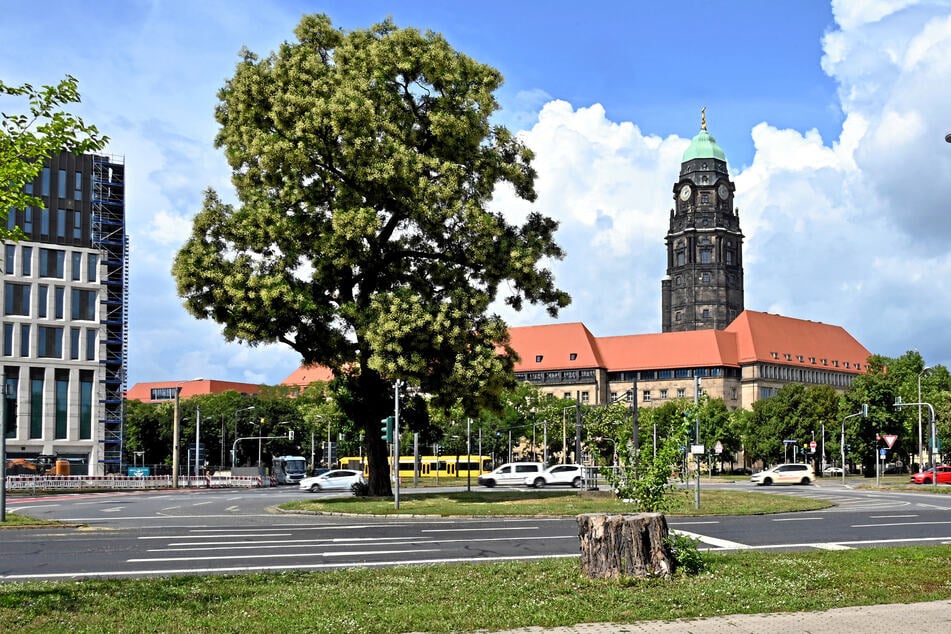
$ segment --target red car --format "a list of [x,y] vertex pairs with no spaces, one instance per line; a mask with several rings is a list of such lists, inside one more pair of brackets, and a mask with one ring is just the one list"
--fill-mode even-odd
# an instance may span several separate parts
[[[928,469],[922,472],[916,473],[911,477],[911,482],[917,484],[932,484],[934,481],[934,469]],[[951,466],[939,465],[937,468],[937,483],[951,483]]]

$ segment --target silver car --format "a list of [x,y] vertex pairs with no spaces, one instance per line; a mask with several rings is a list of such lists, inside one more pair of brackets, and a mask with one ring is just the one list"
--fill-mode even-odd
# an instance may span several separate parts
[[492,488],[497,485],[513,485],[524,486],[528,478],[533,478],[541,474],[544,470],[544,464],[536,462],[514,462],[504,464],[487,474],[479,476],[478,484]]
[[300,483],[299,489],[314,492],[326,490],[352,490],[353,485],[359,483],[365,483],[366,481],[361,471],[346,469],[334,469],[319,475],[303,479]]

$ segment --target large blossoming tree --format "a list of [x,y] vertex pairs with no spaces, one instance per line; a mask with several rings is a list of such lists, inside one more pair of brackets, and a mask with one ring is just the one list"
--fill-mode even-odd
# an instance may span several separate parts
[[532,154],[506,128],[489,123],[497,104],[493,94],[503,80],[498,72],[452,49],[442,36],[384,22],[366,30],[341,31],[324,15],[305,16],[295,31],[297,42],[287,42],[265,59],[245,50],[234,75],[219,93],[217,145],[225,150],[240,204],[227,204],[213,191],[208,190],[189,239],[176,256],[173,271],[186,306],[193,315],[221,323],[226,339],[249,343],[282,342],[300,353],[303,362],[331,367],[338,406],[365,431],[371,495],[391,493],[380,420],[393,413],[393,387],[398,380],[428,395],[433,405],[446,408],[460,403],[467,413],[497,406],[499,393],[512,384],[513,351],[508,346],[507,324],[489,308],[497,298],[518,310],[525,301],[543,304],[553,316],[571,300],[554,283],[544,261],[564,255],[553,238],[557,223],[534,212],[518,227],[487,206],[498,186],[510,186],[522,199],[535,200]]

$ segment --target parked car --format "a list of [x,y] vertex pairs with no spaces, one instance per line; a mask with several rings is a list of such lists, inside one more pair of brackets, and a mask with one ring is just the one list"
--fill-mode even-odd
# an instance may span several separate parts
[[538,488],[542,488],[549,485],[567,485],[580,489],[584,475],[583,466],[576,464],[557,464],[546,469],[539,474],[528,475],[525,479],[525,484]]
[[751,476],[751,482],[758,485],[787,484],[801,484],[806,485],[811,483],[815,478],[815,474],[811,465],[798,463],[788,463],[778,465],[767,470],[756,473]]
[[527,477],[533,478],[541,474],[544,470],[544,464],[537,462],[513,462],[504,464],[489,473],[479,476],[478,483],[490,488],[499,485],[525,485]]
[[822,473],[827,476],[840,476],[843,474],[843,470],[841,467],[831,466],[827,466]]
[[911,482],[917,484],[931,484],[935,482],[935,469],[937,470],[937,483],[951,483],[951,466],[939,465],[936,468],[927,469],[921,472],[916,473],[911,476]]
[[319,475],[303,479],[300,483],[299,489],[314,492],[325,490],[351,490],[353,485],[359,483],[365,483],[366,481],[361,471],[346,469],[337,469],[328,471]]

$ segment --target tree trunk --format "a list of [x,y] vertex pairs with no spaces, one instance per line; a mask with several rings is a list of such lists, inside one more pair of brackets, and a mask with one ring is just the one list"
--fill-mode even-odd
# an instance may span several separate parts
[[579,529],[582,572],[590,578],[647,577],[653,576],[668,577],[674,572],[676,565],[672,552],[665,542],[669,532],[665,516],[660,513],[642,513],[638,514],[584,514],[577,517]]

